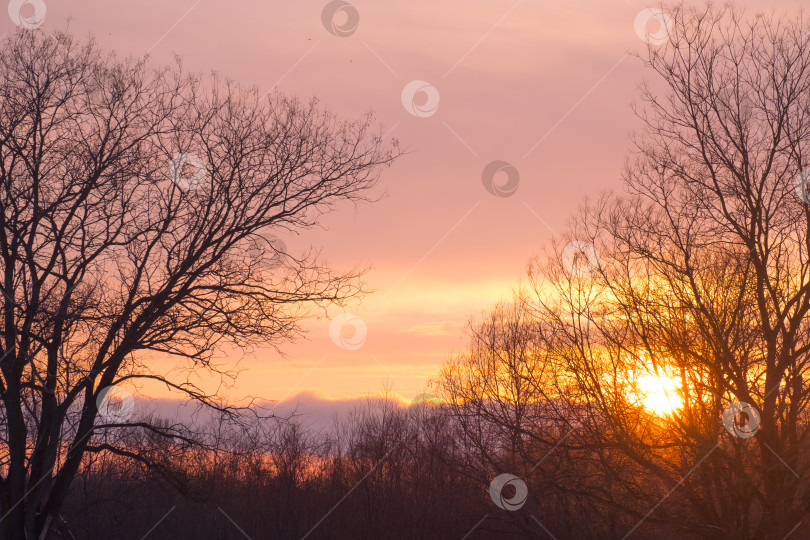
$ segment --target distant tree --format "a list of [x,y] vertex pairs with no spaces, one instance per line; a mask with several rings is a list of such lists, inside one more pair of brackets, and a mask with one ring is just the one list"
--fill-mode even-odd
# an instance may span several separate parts
[[[553,491],[586,501],[624,517],[625,534],[662,534],[711,538],[783,538],[808,517],[808,401],[810,397],[810,194],[810,36],[805,18],[742,14],[733,8],[691,8],[680,4],[667,9],[668,41],[650,45],[644,63],[658,78],[644,89],[638,115],[644,127],[625,172],[626,194],[605,196],[586,206],[573,220],[571,230],[548,254],[533,261],[530,272],[535,294],[524,303],[533,313],[535,351],[524,357],[542,359],[552,379],[514,372],[511,363],[497,358],[498,373],[515,376],[550,404],[542,409],[557,413],[556,425],[563,426],[575,412],[579,420],[553,444],[523,452],[535,461],[550,451],[574,474],[563,474]],[[670,382],[677,393],[674,411],[656,411],[644,402],[650,390],[644,377]],[[461,361],[459,375],[451,380],[470,390],[472,368],[505,349],[500,347]],[[555,432],[535,429],[525,432],[523,444]],[[506,416],[501,423],[510,428],[518,424]]]
[[474,480],[478,491],[487,493],[492,479],[503,473],[514,474],[528,485],[529,496],[522,507],[514,511],[498,511],[493,504],[489,509],[491,514],[482,530],[486,531],[496,523],[521,537],[529,538],[549,536],[537,523],[537,519],[556,535],[586,539],[613,537],[617,530],[604,522],[588,503],[568,495],[557,487],[571,477],[585,473],[566,459],[565,446],[575,433],[582,433],[580,417],[588,406],[571,399],[572,373],[546,345],[530,289],[518,287],[510,300],[499,303],[481,317],[471,320],[468,331],[470,343],[465,351],[456,355],[443,366],[434,384],[446,401],[444,411],[463,451],[453,463],[459,477],[466,476]]
[[516,529],[498,529],[494,519],[480,520],[492,512],[491,499],[478,483],[466,477],[460,464],[468,459],[457,430],[441,404],[428,399],[409,406],[385,397],[373,397],[352,407],[350,411],[336,416],[335,428],[320,432],[308,430],[294,420],[273,422],[249,416],[244,419],[249,429],[227,421],[216,425],[210,448],[188,447],[175,438],[165,444],[166,465],[187,476],[183,484],[194,488],[180,494],[160,471],[110,453],[92,454],[86,459],[69,492],[60,518],[59,537],[89,540],[138,540],[171,509],[171,515],[150,535],[181,540],[203,538],[234,539],[282,539],[387,538],[394,539],[435,538],[459,539],[475,528],[476,538],[502,538]]
[[192,368],[226,376],[231,372],[211,360],[220,345],[277,344],[300,333],[300,323],[314,306],[341,302],[359,293],[356,271],[335,273],[311,253],[298,256],[286,251],[273,234],[316,226],[320,216],[343,202],[366,200],[384,165],[389,165],[399,152],[375,135],[372,118],[346,122],[315,105],[273,93],[269,95],[212,77],[206,80],[184,73],[180,66],[152,70],[144,60],[119,60],[64,33],[20,31],[3,41],[0,55],[0,296],[0,536],[7,538],[45,538],[83,460],[89,453],[110,452],[151,465],[156,453],[128,448],[121,430],[146,431],[155,443],[164,437],[193,444],[196,439],[183,426],[98,415],[98,406],[109,386],[151,378],[195,400],[219,408],[218,401],[179,372],[175,379],[152,367],[151,355],[169,355]]

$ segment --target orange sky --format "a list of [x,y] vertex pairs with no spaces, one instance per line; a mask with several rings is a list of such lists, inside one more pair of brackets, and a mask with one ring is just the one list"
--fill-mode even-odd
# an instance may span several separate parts
[[[650,4],[633,0],[584,0],[557,2],[531,0],[351,1],[360,18],[356,31],[344,38],[330,34],[321,22],[325,0],[224,2],[211,0],[113,2],[98,0],[47,1],[46,27],[65,27],[80,35],[92,32],[103,46],[136,56],[149,52],[156,62],[167,63],[177,53],[190,71],[214,70],[239,81],[302,96],[315,96],[338,113],[355,117],[374,109],[384,129],[410,152],[384,173],[378,203],[341,208],[324,221],[325,228],[282,239],[294,251],[316,246],[334,267],[371,266],[365,282],[376,291],[350,310],[366,322],[367,339],[356,351],[338,348],[329,337],[329,320],[312,321],[308,340],[283,347],[286,358],[264,349],[238,359],[244,371],[231,395],[283,399],[308,391],[327,398],[354,397],[378,392],[386,382],[407,400],[422,392],[442,361],[466,344],[460,333],[467,319],[502,298],[525,273],[526,261],[564,227],[567,219],[584,197],[620,187],[620,171],[629,148],[628,134],[636,125],[629,107],[645,74],[633,52],[641,52],[645,44],[634,32],[634,18]],[[497,159],[509,163],[519,174],[519,185],[512,196],[496,197],[485,189],[480,175],[487,164]],[[418,95],[411,109],[427,111],[419,118],[403,106],[402,90],[413,80],[428,82],[437,90],[438,108]],[[782,0],[771,3],[780,9],[798,9],[802,1]],[[0,25],[0,33],[14,30],[7,16]],[[752,10],[757,1],[738,2]],[[339,13],[334,21],[340,27],[345,21]]]

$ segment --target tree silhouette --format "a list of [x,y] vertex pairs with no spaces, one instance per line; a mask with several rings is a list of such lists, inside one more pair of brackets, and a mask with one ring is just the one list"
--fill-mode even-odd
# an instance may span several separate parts
[[[805,19],[743,14],[732,8],[692,8],[680,4],[669,10],[669,40],[649,46],[644,62],[657,78],[643,88],[641,105],[636,109],[643,126],[624,174],[626,193],[601,196],[574,216],[569,234],[531,263],[531,286],[516,300],[524,325],[530,351],[515,355],[513,327],[452,363],[442,385],[451,398],[460,398],[458,416],[474,402],[487,412],[506,405],[511,415],[486,420],[520,434],[508,452],[489,442],[488,452],[499,459],[516,449],[528,482],[540,481],[532,465],[550,452],[558,457],[554,490],[623,515],[620,535],[654,531],[714,538],[784,538],[806,516],[810,494],[806,491],[810,346],[810,206],[805,187],[810,147],[810,42]],[[671,382],[678,402],[667,411],[656,411],[646,403],[645,378]],[[482,391],[501,377],[526,390],[519,399]],[[518,406],[535,413],[517,423]],[[492,358],[491,374],[479,368]],[[486,433],[476,425],[469,433]]]
[[[5,538],[45,538],[85,457],[92,453],[114,453],[153,467],[162,453],[146,450],[159,446],[162,438],[189,445],[201,442],[187,427],[98,412],[109,388],[122,383],[153,379],[202,403],[229,411],[182,374],[172,378],[151,367],[155,356],[168,355],[194,369],[230,375],[211,358],[220,345],[277,344],[300,333],[299,323],[317,306],[342,301],[359,293],[355,271],[340,273],[329,269],[314,253],[288,253],[273,234],[310,227],[342,201],[362,201],[398,152],[374,136],[372,120],[344,121],[317,106],[274,93],[268,96],[215,77],[204,79],[184,73],[181,67],[151,69],[144,60],[119,60],[64,33],[20,31],[4,41],[0,55],[0,265],[0,403],[0,528]],[[127,429],[138,435],[138,445],[127,444]]]

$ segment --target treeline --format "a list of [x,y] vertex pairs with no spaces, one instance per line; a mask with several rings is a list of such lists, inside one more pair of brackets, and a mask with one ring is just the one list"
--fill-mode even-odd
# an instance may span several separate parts
[[[144,538],[215,539],[310,539],[543,538],[621,538],[635,524],[633,519],[565,490],[582,481],[580,467],[556,446],[532,447],[540,462],[535,467],[513,452],[514,433],[504,438],[504,427],[478,417],[473,428],[462,409],[430,400],[407,406],[390,399],[371,399],[336,420],[335,429],[327,434],[309,432],[295,420],[258,420],[245,430],[245,419],[219,424],[207,448],[163,441],[156,454],[155,442],[148,432],[126,441],[134,456],[125,457],[103,450],[88,459],[74,484],[53,538],[138,540]],[[522,508],[509,510],[499,508],[490,495],[490,482],[501,473],[514,473],[527,484],[528,495]],[[645,524],[638,532],[666,539],[666,529]],[[506,485],[502,494],[507,500],[516,497],[515,486]],[[488,446],[482,447],[478,436],[485,436]],[[549,435],[560,426],[546,426]],[[150,463],[140,463],[134,454]]]
[[[336,417],[334,428],[325,433],[304,427],[305,417],[262,417],[257,409],[222,416],[219,421],[173,424],[157,418],[133,418],[124,431],[108,430],[94,438],[51,537],[77,540],[146,538],[297,539],[549,538],[566,539],[682,538],[735,539],[783,538],[782,528],[801,539],[804,533],[784,521],[777,531],[764,498],[765,485],[786,479],[788,488],[803,477],[809,454],[799,448],[770,469],[757,468],[763,459],[758,412],[690,398],[681,388],[682,405],[667,412],[652,410],[640,397],[645,393],[624,363],[616,369],[606,347],[593,346],[586,364],[577,348],[554,343],[563,333],[534,307],[536,297],[518,289],[512,301],[502,303],[470,326],[470,346],[446,363],[432,384],[437,396],[406,405],[393,399],[373,398]],[[806,515],[810,499],[806,488],[788,497],[790,514]],[[799,413],[792,424],[801,442],[809,432],[806,412]]]

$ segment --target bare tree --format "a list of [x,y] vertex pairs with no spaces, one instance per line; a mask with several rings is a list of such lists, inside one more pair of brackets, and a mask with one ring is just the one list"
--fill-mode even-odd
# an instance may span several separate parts
[[[805,20],[741,14],[732,9],[674,7],[669,41],[662,47],[650,46],[646,63],[660,80],[645,89],[639,115],[646,128],[626,171],[627,197],[607,198],[584,212],[574,230],[577,239],[593,242],[602,260],[591,278],[568,277],[564,303],[543,311],[558,323],[549,343],[588,376],[581,389],[608,424],[600,443],[619,448],[637,473],[659,478],[661,487],[636,489],[626,500],[661,499],[672,487],[683,484],[679,493],[649,516],[643,504],[628,505],[639,520],[659,520],[671,527],[709,537],[782,538],[807,514],[800,489],[807,473],[805,411],[810,393],[807,382],[810,296],[810,212],[801,186],[810,142],[807,113],[810,109],[810,45]],[[669,417],[652,419],[632,403],[638,374],[644,371],[677,379],[684,406]],[[734,403],[751,404],[749,419],[754,437],[742,437],[722,424],[721,417],[737,421]]]
[[[805,19],[741,13],[732,8],[674,6],[667,8],[669,39],[665,44],[651,44],[644,62],[657,79],[643,89],[643,103],[636,109],[644,127],[625,172],[626,194],[604,196],[574,216],[570,233],[547,255],[534,260],[530,271],[536,295],[525,306],[534,312],[536,356],[552,367],[553,380],[540,380],[528,369],[520,382],[554,404],[563,399],[570,407],[548,406],[562,426],[575,412],[580,422],[552,448],[567,459],[560,465],[575,470],[555,486],[556,492],[573,495],[625,516],[626,533],[655,532],[711,538],[784,538],[808,515],[808,422],[810,347],[810,198],[806,187],[810,133],[810,36]],[[679,401],[668,411],[657,411],[645,403],[645,376],[672,383]],[[511,364],[498,360],[500,374],[513,372]],[[501,420],[505,428],[516,425],[511,418]],[[538,428],[523,437],[539,439]]]
[[475,482],[480,492],[488,492],[492,479],[503,473],[514,474],[527,484],[531,497],[515,511],[494,511],[482,530],[497,531],[488,528],[496,525],[527,538],[541,538],[549,536],[537,524],[537,519],[561,537],[592,538],[612,537],[616,531],[604,524],[575,497],[567,497],[560,484],[570,485],[570,478],[588,473],[575,466],[562,451],[575,433],[579,435],[586,405],[571,399],[572,372],[547,345],[544,331],[534,305],[530,289],[519,287],[514,291],[512,299],[498,304],[481,318],[469,323],[470,346],[443,366],[434,384],[447,402],[444,411],[459,440],[460,455],[453,463],[459,477],[466,476]]
[[317,106],[277,94],[266,95],[217,78],[204,79],[184,73],[180,66],[152,70],[144,60],[119,60],[65,34],[21,31],[4,41],[0,55],[0,280],[0,403],[0,463],[0,528],[8,538],[44,538],[85,455],[108,451],[151,465],[150,452],[135,452],[108,434],[127,429],[146,430],[155,439],[195,440],[183,427],[99,416],[97,407],[108,387],[129,381],[155,380],[200,402],[221,408],[215,395],[209,395],[185,377],[170,378],[150,366],[150,359],[166,354],[191,368],[230,375],[211,358],[220,345],[276,344],[300,334],[300,323],[313,307],[344,301],[359,293],[356,271],[340,273],[327,268],[314,253],[287,253],[273,235],[315,226],[320,216],[343,202],[364,200],[398,150],[386,147],[373,130],[373,120],[343,121]]

